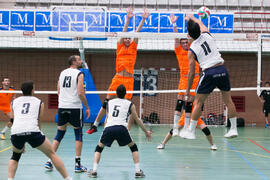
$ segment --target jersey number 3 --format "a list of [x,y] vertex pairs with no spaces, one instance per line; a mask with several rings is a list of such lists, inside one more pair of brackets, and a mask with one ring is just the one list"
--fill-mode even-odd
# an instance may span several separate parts
[[21,112],[23,114],[28,114],[30,106],[30,103],[24,103],[23,106],[23,108]]
[[205,40],[202,45],[201,43],[201,46],[203,49],[206,57],[210,52],[211,54],[211,50],[207,42]]

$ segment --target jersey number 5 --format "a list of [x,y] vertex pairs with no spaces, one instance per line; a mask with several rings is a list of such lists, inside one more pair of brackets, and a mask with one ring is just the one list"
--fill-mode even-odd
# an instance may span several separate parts
[[119,109],[117,108],[121,107],[119,105],[115,105],[113,111],[112,116],[114,117],[118,117],[119,113]]
[[201,43],[201,46],[203,49],[206,57],[210,52],[211,54],[211,50],[207,42],[205,40],[202,45]]

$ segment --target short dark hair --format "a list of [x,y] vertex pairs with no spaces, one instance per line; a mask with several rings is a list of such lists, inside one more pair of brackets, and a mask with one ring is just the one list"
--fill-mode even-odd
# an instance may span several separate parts
[[73,55],[69,57],[68,60],[68,64],[71,66],[72,65],[75,60],[76,62],[76,56],[79,56],[77,55]]
[[187,23],[187,29],[189,36],[193,38],[195,40],[199,37],[201,33],[199,24],[190,19]]
[[28,80],[28,81],[23,82],[21,86],[21,90],[22,90],[24,96],[31,95],[32,95],[33,86],[34,82],[32,80]]
[[122,99],[125,97],[126,93],[126,89],[124,85],[122,84],[118,86],[116,90],[117,96]]
[[1,83],[2,82],[5,80],[3,79],[9,79],[9,77],[8,76],[4,76],[3,75]]

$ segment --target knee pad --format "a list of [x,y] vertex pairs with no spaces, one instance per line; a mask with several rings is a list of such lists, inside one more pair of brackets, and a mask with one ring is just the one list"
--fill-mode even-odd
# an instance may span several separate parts
[[172,129],[169,131],[170,135],[173,135],[173,129]]
[[201,109],[201,111],[204,111],[204,104],[202,104]]
[[102,153],[100,152],[102,152],[104,148],[99,146],[100,145],[97,145],[95,151],[96,152]]
[[185,112],[187,113],[191,113],[192,112],[192,108],[193,104],[192,102],[186,102],[185,107]]
[[83,136],[82,132],[82,128],[78,128],[80,129],[74,129],[75,139],[77,141],[83,142],[82,141],[82,136]]
[[54,139],[60,143],[64,136],[66,131],[64,130],[65,131],[57,129],[57,133]]
[[211,133],[209,129],[207,128],[209,127],[206,127],[202,129],[203,133],[207,136],[209,136]]
[[20,158],[22,153],[19,153],[13,152],[11,159],[16,161],[19,162]]
[[103,103],[102,107],[105,109],[107,108],[107,106],[109,99],[106,98]]
[[137,145],[134,143],[134,145],[130,147],[130,149],[132,153],[138,151]]
[[181,112],[182,108],[183,108],[184,102],[183,100],[177,100],[176,106],[175,110]]

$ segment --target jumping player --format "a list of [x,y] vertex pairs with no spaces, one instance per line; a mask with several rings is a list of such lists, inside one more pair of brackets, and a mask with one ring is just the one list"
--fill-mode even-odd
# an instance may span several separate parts
[[[259,95],[261,101],[263,104],[263,112],[265,115],[265,127],[267,128],[269,125],[268,117],[269,117],[268,115],[270,111],[270,90],[263,90],[260,95],[260,97]],[[265,87],[270,87],[270,82],[265,82]]]
[[[134,80],[133,76],[134,66],[135,65],[137,52],[138,38],[134,38],[132,41],[131,38],[122,38],[117,42],[116,61],[116,73],[112,80],[111,85],[110,85],[108,90],[111,91],[115,91],[117,87],[121,84],[122,84],[126,87],[127,91],[131,91],[133,90]],[[106,112],[105,109],[106,105],[110,99],[116,98],[116,94],[108,94],[101,108],[95,121],[96,122],[100,122]],[[124,25],[123,32],[127,32],[128,26],[131,18],[134,16],[133,11],[130,7],[127,11],[127,18]],[[148,11],[145,9],[143,14],[142,15],[142,19],[138,27],[137,28],[136,32],[140,32],[140,31],[143,26],[146,19],[149,15]],[[127,99],[132,99],[132,95],[133,94],[129,93],[124,97]],[[91,134],[96,130],[90,128],[86,133]]]
[[190,90],[192,86],[194,77],[196,73],[195,68],[196,60],[199,64],[200,68],[202,68],[203,74],[196,89],[196,92],[194,104],[195,104],[193,112],[192,112],[190,125],[185,137],[189,139],[195,139],[195,128],[197,125],[198,118],[200,117],[201,112],[201,108],[209,94],[217,87],[220,89],[222,95],[223,101],[228,108],[228,116],[231,123],[231,127],[229,131],[223,137],[230,138],[238,136],[237,128],[236,123],[236,109],[231,97],[229,74],[223,64],[224,61],[219,52],[214,39],[209,32],[208,28],[199,20],[192,15],[188,15],[186,18],[187,22],[187,30],[192,42],[188,54],[189,64],[188,83],[185,96],[190,97]]

